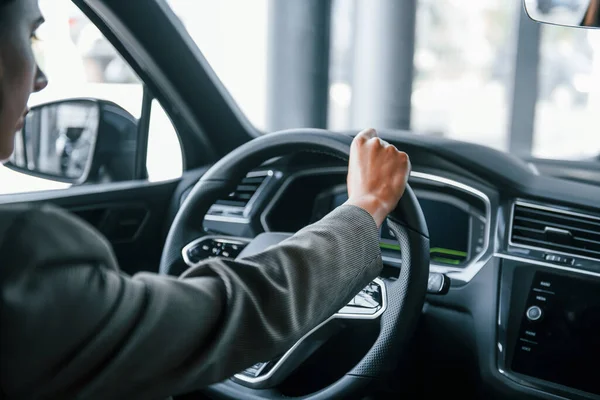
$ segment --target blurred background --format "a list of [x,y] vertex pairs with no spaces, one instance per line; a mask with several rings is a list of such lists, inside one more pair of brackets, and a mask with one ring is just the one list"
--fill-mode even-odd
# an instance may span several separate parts
[[[379,128],[410,129],[421,134],[433,134],[487,145],[498,149],[536,157],[574,160],[596,156],[600,149],[600,136],[595,125],[595,110],[599,109],[600,79],[600,31],[572,29],[534,23],[524,14],[521,0],[481,0],[469,2],[461,0],[333,0],[331,8],[327,126],[334,130],[359,129],[372,124]],[[286,49],[285,43],[274,43],[270,37],[276,30],[285,39],[276,21],[304,24],[295,30],[319,30],[318,21],[311,25],[303,15],[286,16],[285,0],[167,0],[173,10],[178,14],[191,36],[240,107],[255,126],[264,131],[295,127],[285,121],[277,123],[268,115],[278,112],[269,109],[269,71],[272,58],[294,57],[295,41]],[[370,92],[361,81],[379,80],[381,86],[393,92],[384,94],[390,103],[406,94],[394,92],[394,80],[390,75],[401,75],[412,66],[410,84],[397,85],[402,89],[409,88],[409,124],[361,116],[356,103],[377,102],[376,88]],[[408,40],[414,43],[413,52],[399,55],[396,69],[387,72],[385,67],[364,67],[370,56],[396,52]],[[385,20],[386,15],[398,25],[414,25],[414,38],[402,36],[403,31]],[[534,101],[528,110],[512,109],[521,106],[522,94],[531,96]],[[524,140],[515,139],[511,150],[511,126]],[[569,7],[570,0],[545,0]],[[511,121],[526,113],[531,121]],[[376,87],[377,82],[367,82]]]
[[[600,110],[600,30],[578,30],[534,23],[524,14],[521,0],[304,0],[162,0],[205,57],[238,106],[257,129],[266,132],[286,128],[308,126],[326,127],[335,130],[358,129],[366,127],[408,129],[423,135],[434,135],[479,143],[523,157],[575,160],[594,158],[600,153],[600,139],[595,122],[595,110]],[[32,96],[30,105],[73,97],[91,97],[114,101],[136,117],[140,117],[143,89],[141,82],[97,28],[68,0],[39,0],[47,22],[39,31],[40,42],[35,43],[50,81],[47,91]],[[181,152],[173,126],[158,103],[154,106],[150,137],[148,167],[151,181],[179,177],[182,170]],[[64,187],[60,184],[32,178],[27,182],[1,166],[2,193],[22,191]],[[307,102],[318,91],[324,92],[324,104]],[[569,7],[570,0],[545,0]],[[306,53],[302,45],[313,39]]]

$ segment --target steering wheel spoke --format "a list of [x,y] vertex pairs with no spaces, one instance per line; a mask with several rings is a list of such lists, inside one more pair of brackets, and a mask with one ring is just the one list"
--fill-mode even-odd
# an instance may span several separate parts
[[255,389],[274,388],[280,384],[287,378],[307,359],[316,351],[331,337],[341,329],[341,325],[332,322],[335,318],[333,316],[310,331],[293,345],[290,349],[281,356],[267,362],[261,362],[233,376],[231,380],[243,386]]
[[319,348],[336,332],[341,329],[341,325],[331,324],[333,320],[339,319],[344,320],[374,320],[380,317],[387,307],[387,301],[386,284],[381,278],[376,278],[351,300],[348,305],[313,329],[300,339],[282,356],[267,362],[260,362],[242,372],[235,375],[232,380],[237,383],[250,388],[259,389],[275,387],[282,382],[294,371],[312,354]]

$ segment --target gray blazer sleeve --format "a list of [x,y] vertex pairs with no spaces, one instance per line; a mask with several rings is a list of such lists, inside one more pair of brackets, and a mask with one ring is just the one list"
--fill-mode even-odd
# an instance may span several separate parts
[[381,271],[378,229],[371,216],[361,208],[345,205],[276,246],[254,256],[240,260],[210,259],[178,279],[146,273],[129,277],[119,271],[109,243],[87,224],[60,210],[50,207],[3,211],[0,226],[0,252],[2,259],[0,270],[0,389],[7,398],[93,398],[104,399],[161,398],[198,389],[223,380],[257,362],[267,360],[282,353],[308,331],[337,311]]

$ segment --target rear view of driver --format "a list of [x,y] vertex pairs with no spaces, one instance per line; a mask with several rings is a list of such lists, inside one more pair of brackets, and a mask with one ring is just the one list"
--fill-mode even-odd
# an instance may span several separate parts
[[[146,273],[131,277],[120,272],[110,244],[97,231],[72,215],[50,206],[0,206],[0,392],[7,398],[83,398],[87,399],[156,398],[193,391],[222,380],[262,360],[269,359],[283,352],[310,330],[336,312],[378,274],[382,268],[378,229],[387,215],[395,208],[405,189],[410,167],[408,156],[378,138],[374,130],[365,130],[353,140],[348,175],[349,200],[320,221],[302,230],[286,241],[259,254],[240,260],[210,259],[186,273],[184,279],[178,279]],[[44,88],[47,83],[33,56],[31,41],[43,20],[36,0],[0,0],[0,159],[6,160],[13,152],[15,131],[21,128],[29,95]]]

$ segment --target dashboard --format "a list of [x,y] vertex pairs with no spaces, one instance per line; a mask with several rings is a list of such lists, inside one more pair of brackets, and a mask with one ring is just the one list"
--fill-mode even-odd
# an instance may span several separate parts
[[[415,341],[415,356],[405,374],[423,376],[436,385],[423,384],[420,392],[434,397],[451,387],[461,393],[462,398],[519,399],[600,399],[600,385],[593,366],[600,355],[600,258],[600,209],[593,199],[600,199],[600,188],[589,184],[541,175],[528,164],[502,153],[480,146],[428,138],[418,138],[390,132],[383,138],[410,153],[413,170],[409,181],[421,205],[429,228],[431,259],[430,271],[448,278],[451,286],[445,295],[428,295]],[[269,161],[251,172],[235,191],[212,207],[204,221],[205,229],[215,235],[250,239],[263,232],[294,232],[321,218],[347,200],[345,181],[347,171],[344,163],[324,156],[311,154],[290,156]],[[380,231],[380,245],[387,275],[401,267],[401,249],[385,223]],[[416,376],[410,383],[417,385],[419,380]]]
[[[465,265],[471,260],[472,256],[481,252],[485,233],[485,218],[482,214],[472,210],[468,204],[452,196],[437,196],[430,192],[420,191],[418,199],[428,225],[430,238],[430,250],[432,262],[442,265],[457,266]],[[348,200],[346,185],[342,186],[318,194],[314,202],[311,223],[316,221],[343,204]],[[380,248],[385,252],[396,258],[400,259],[401,249],[393,231],[387,227],[385,220],[380,229]]]
[[[467,275],[471,274],[488,249],[489,239],[491,207],[489,197],[481,191],[450,179],[431,174],[415,171],[411,175],[411,186],[418,198],[429,228],[432,271],[452,271]],[[347,190],[345,184],[347,170],[343,167],[325,167],[305,170],[289,175],[272,197],[261,216],[261,227],[268,232],[295,232],[307,225],[320,219],[347,200]],[[400,264],[401,250],[392,232],[384,222],[380,231],[380,245],[384,260],[391,264]]]

